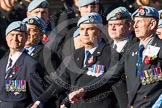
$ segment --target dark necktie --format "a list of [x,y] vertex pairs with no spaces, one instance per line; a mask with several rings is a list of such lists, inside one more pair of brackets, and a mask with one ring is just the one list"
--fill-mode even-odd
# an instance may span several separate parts
[[117,48],[117,45],[115,44],[114,43],[113,47],[116,51]]
[[138,74],[141,70],[142,60],[142,54],[144,49],[144,45],[140,45],[138,49],[137,62],[136,71]]
[[88,61],[91,55],[92,54],[88,51],[86,51],[86,62],[85,63]]
[[12,59],[10,57],[9,61],[6,71],[7,71],[11,68],[12,64]]
[[6,71],[5,76],[5,80],[7,78],[12,68],[12,62],[13,62],[11,58],[10,57],[9,61]]

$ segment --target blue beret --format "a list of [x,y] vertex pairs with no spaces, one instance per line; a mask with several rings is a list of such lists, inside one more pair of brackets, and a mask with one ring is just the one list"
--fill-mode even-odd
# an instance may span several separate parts
[[39,25],[43,27],[44,26],[44,22],[43,19],[40,18],[36,16],[30,16],[26,18],[22,21],[25,23],[33,25]]
[[158,28],[162,28],[162,19],[160,19],[158,24]]
[[147,6],[143,6],[139,8],[132,14],[132,19],[134,19],[134,17],[152,17],[159,18],[159,14],[157,10],[155,8]]
[[10,23],[6,30],[6,34],[5,32],[6,36],[7,36],[8,33],[14,30],[22,32],[26,32],[27,30],[26,24],[24,22],[20,21],[14,21],[16,22],[12,22],[11,25]]
[[158,11],[159,15],[159,18],[162,19],[162,10],[160,10]]
[[79,28],[74,32],[73,37],[74,38],[75,38],[80,35],[80,28]]
[[78,0],[78,6],[82,6],[80,7],[88,5],[92,3],[99,3],[99,0]]
[[47,0],[34,0],[31,2],[30,3],[28,6],[28,10],[26,11],[30,12],[35,9],[38,8],[48,8],[49,4]]
[[124,19],[130,17],[130,14],[128,10],[124,7],[119,7],[115,9],[110,12],[107,16],[107,21],[111,20],[115,20]]
[[102,18],[100,14],[99,13],[91,12],[93,13],[89,13],[87,14],[82,16],[79,20],[77,24],[77,26],[81,26],[79,25],[83,23],[88,23],[86,24],[91,23],[102,23]]

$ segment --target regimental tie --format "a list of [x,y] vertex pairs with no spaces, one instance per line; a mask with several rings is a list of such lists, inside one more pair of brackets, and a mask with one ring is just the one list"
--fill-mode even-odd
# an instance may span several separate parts
[[9,74],[12,67],[12,63],[13,61],[10,57],[8,65],[6,69],[6,71],[5,80],[7,78]]
[[85,63],[88,61],[91,55],[92,54],[88,51],[86,51],[86,56]]
[[114,43],[113,47],[116,51],[117,48],[117,45],[115,44]]
[[138,49],[137,61],[136,70],[137,73],[140,73],[141,69],[142,61],[142,54],[144,50],[144,45],[140,45]]

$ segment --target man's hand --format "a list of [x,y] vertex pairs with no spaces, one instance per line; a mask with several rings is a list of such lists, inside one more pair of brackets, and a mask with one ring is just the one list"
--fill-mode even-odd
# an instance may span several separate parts
[[85,91],[82,87],[81,89],[74,91],[68,95],[69,97],[70,102],[73,103],[78,103],[85,95]]
[[36,104],[34,104],[30,107],[33,108],[38,108],[38,105]]
[[61,103],[60,108],[69,108],[67,107],[66,107],[63,103],[62,105]]

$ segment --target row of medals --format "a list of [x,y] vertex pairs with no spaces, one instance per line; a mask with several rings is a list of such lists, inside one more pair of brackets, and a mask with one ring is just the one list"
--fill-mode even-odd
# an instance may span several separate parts
[[9,92],[26,92],[26,81],[24,80],[6,80],[6,86],[5,84],[6,88],[6,91]]
[[159,67],[158,67],[151,69],[142,71],[140,74],[140,77],[142,84],[143,85],[155,83],[157,81],[158,81],[162,80],[162,75],[161,68]]

